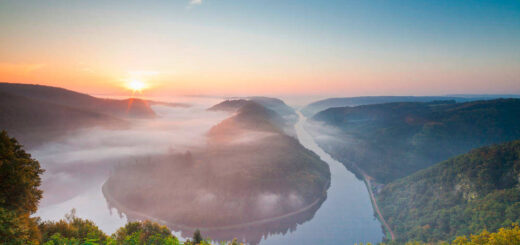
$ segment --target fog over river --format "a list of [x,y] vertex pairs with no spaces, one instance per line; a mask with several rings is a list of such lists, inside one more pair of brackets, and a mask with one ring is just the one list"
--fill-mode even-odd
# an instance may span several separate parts
[[306,119],[299,111],[299,120],[295,127],[298,139],[303,146],[319,155],[322,160],[329,164],[331,172],[331,186],[328,190],[327,194],[327,198],[311,220],[298,226],[296,230],[287,234],[270,236],[260,244],[352,244],[362,242],[364,243],[369,242],[376,243],[381,241],[384,235],[380,222],[374,217],[374,213],[369,195],[364,182],[358,179],[339,162],[334,159],[317,145],[310,134],[305,130],[305,123]]
[[[106,233],[111,234],[128,221],[127,217],[114,209],[110,210],[101,190],[103,184],[115,164],[124,164],[138,157],[161,153],[166,155],[169,151],[178,153],[202,144],[205,132],[230,114],[205,111],[206,105],[188,108],[171,108],[163,106],[153,106],[160,118],[149,122],[140,120],[129,130],[113,130],[95,129],[82,132],[56,143],[51,143],[31,151],[34,158],[38,159],[46,170],[43,180],[44,197],[36,214],[44,220],[59,220],[74,207],[78,217],[91,219]],[[311,210],[309,215],[303,219],[297,219],[283,230],[269,229],[269,232],[259,232],[263,236],[259,244],[352,244],[362,242],[379,243],[384,236],[380,222],[375,218],[368,192],[363,181],[359,180],[341,164],[320,148],[305,129],[305,118],[299,113],[300,118],[295,127],[297,136],[301,144],[318,155],[331,167],[331,185],[327,192],[327,197],[318,210]],[[250,232],[256,227],[246,227],[243,231],[234,229],[238,237],[245,237],[242,233]],[[286,224],[292,222],[291,219],[278,222]],[[179,236],[186,233],[174,232]],[[283,225],[274,223],[273,227]],[[183,143],[182,139],[190,139]]]

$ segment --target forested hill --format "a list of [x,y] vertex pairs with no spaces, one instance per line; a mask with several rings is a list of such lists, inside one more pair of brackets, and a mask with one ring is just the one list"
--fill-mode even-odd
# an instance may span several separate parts
[[307,117],[311,117],[317,113],[326,109],[336,107],[355,106],[377,104],[403,102],[430,102],[444,100],[453,100],[459,103],[482,100],[490,100],[502,98],[520,98],[520,95],[510,94],[483,94],[479,95],[461,94],[456,95],[438,96],[372,96],[350,97],[330,98],[321,100],[311,103],[302,109],[302,113]]
[[330,98],[317,101],[310,104],[306,106],[302,109],[302,113],[307,117],[311,117],[317,113],[326,109],[336,107],[343,107],[350,106],[350,107],[363,105],[380,104],[385,103],[408,102],[429,102],[443,100],[454,100],[458,102],[466,102],[473,99],[451,96],[363,96],[361,97],[352,97]]
[[147,101],[139,99],[128,99],[124,100],[106,99],[99,98],[61,88],[48,86],[27,84],[5,83],[0,83],[0,92],[26,97],[35,100],[79,109],[123,118],[128,117],[147,118],[156,117],[155,113],[150,107]]
[[481,148],[438,164],[409,176],[391,183],[384,187],[378,196],[379,205],[387,221],[400,241],[417,240],[428,241],[445,240],[451,240],[454,236],[480,232],[484,229],[495,231],[500,227],[509,225],[514,222],[520,222],[520,140]]
[[440,101],[428,103],[393,103],[361,106],[355,107],[330,108],[315,115],[309,123],[331,126],[336,130],[328,132],[320,132],[311,129],[319,127],[309,127],[315,136],[329,133],[328,137],[317,137],[318,143],[334,157],[347,164],[354,163],[368,174],[381,182],[388,182],[407,175],[436,163],[466,152],[476,147],[520,139],[520,99],[499,99],[494,100],[459,103],[452,101]]
[[89,95],[55,87],[25,84],[0,83],[0,130],[7,130],[14,136],[19,139],[21,143],[29,148],[37,146],[78,129],[97,126],[104,127],[121,127],[128,126],[128,119],[135,118],[152,118],[156,116],[148,102],[138,99],[117,100],[96,98]]
[[[244,101],[242,102],[240,107],[235,115],[225,120],[220,123],[209,132],[211,134],[212,131],[222,128],[227,128],[230,126],[233,128],[239,127],[242,128],[248,128],[263,131],[277,132],[284,127],[286,123],[280,115],[274,111],[267,108],[255,102],[251,101],[235,100],[237,101],[227,101],[222,103],[231,103]],[[223,125],[230,125],[228,126],[221,126]]]
[[[213,127],[207,134],[206,147],[181,155],[153,156],[153,160],[118,166],[103,186],[103,191],[108,201],[131,218],[142,218],[134,214],[136,212],[153,217],[159,217],[170,224],[185,227],[205,228],[209,232],[217,227],[222,230],[240,228],[240,234],[251,244],[258,244],[265,235],[273,233],[284,233],[311,218],[324,200],[330,183],[330,171],[328,165],[319,159],[317,155],[303,147],[296,139],[285,134],[278,126],[281,118],[276,112],[252,101],[247,101],[237,112]],[[226,233],[215,232],[209,233],[212,238],[219,240],[233,239]],[[263,224],[249,230],[252,223]],[[171,203],[175,203],[175,209],[172,209]]]
[[282,116],[295,115],[294,109],[290,107],[283,101],[279,99],[275,98],[267,97],[254,96],[252,97],[248,97],[233,99],[228,99],[209,108],[208,110],[218,110],[231,111],[235,111],[239,109],[250,101],[255,102],[263,106],[268,109],[272,110],[276,112]]
[[127,126],[126,122],[117,118],[108,115],[41,101],[6,93],[0,92],[0,130],[8,130],[12,135],[17,137],[22,143],[30,148],[49,141],[53,138],[58,137],[74,130],[95,125],[102,125],[106,127],[116,127]]
[[248,99],[255,102],[260,104],[265,107],[274,111],[289,121],[293,121],[294,124],[297,120],[297,116],[293,108],[289,106],[283,101],[279,99],[275,98],[266,97],[258,96],[251,96],[253,97],[248,97]]
[[296,113],[295,113],[294,109],[285,104],[282,100],[274,98],[266,97],[248,97],[241,99],[234,99],[226,100],[211,107],[207,110],[218,110],[232,112],[237,112],[245,106],[248,105],[249,107],[253,106],[252,104],[254,103],[263,107],[262,109],[258,108],[251,110],[241,110],[244,112],[254,113],[255,110],[262,113],[270,111],[270,115],[259,120],[264,120],[267,118],[275,123],[278,128],[282,129],[286,133],[291,136],[295,135],[293,126],[296,122],[298,118]]
[[274,111],[289,122],[293,124],[297,121],[297,116],[293,108],[289,106],[283,101],[279,99],[275,98],[267,97],[254,96],[252,97],[248,97],[237,99],[232,99],[226,100],[209,108],[208,110],[217,110],[232,111],[236,111],[246,104],[250,101],[257,103],[268,109]]

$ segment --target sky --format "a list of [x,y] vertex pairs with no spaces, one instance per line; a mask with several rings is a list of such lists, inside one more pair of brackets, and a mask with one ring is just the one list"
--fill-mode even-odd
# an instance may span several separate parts
[[213,95],[230,96],[253,95],[311,95],[334,96],[386,95],[433,95],[469,93],[520,93],[520,1],[449,1],[439,0],[391,1],[383,0],[365,1],[331,0],[321,1],[299,0],[211,0],[91,1],[48,1],[0,0],[0,82],[29,83],[56,86],[98,95],[125,95],[131,92],[127,84],[140,83],[145,86],[142,93],[149,96],[190,95]]

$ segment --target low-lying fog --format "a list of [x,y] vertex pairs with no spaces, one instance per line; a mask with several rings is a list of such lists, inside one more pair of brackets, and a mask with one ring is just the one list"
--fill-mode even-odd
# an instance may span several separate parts
[[[45,220],[59,220],[72,209],[76,209],[76,215],[93,221],[105,232],[111,234],[133,217],[126,217],[114,208],[109,211],[109,205],[102,192],[102,186],[118,165],[131,164],[148,159],[157,159],[157,155],[171,156],[188,151],[197,152],[207,146],[207,134],[210,128],[231,116],[228,112],[211,111],[205,110],[223,100],[205,97],[200,100],[182,101],[194,106],[188,107],[152,106],[158,117],[154,119],[132,119],[128,128],[114,130],[101,127],[78,131],[61,139],[30,150],[33,157],[38,160],[46,171],[43,176],[42,188],[44,192],[38,211],[35,215]],[[253,244],[323,243],[332,244],[351,244],[362,241],[380,242],[383,235],[380,224],[374,216],[368,193],[363,182],[357,179],[340,164],[320,149],[303,127],[304,121],[300,120],[296,129],[297,138],[302,145],[316,153],[331,167],[332,179],[326,197],[300,214],[272,223],[264,223],[249,227],[214,231],[203,231],[203,235],[218,239],[219,236],[225,238],[236,237],[249,241]],[[264,140],[274,136],[269,132],[247,131],[237,134],[225,143],[243,146],[258,140]],[[258,196],[259,203],[258,212],[272,213],[270,209],[281,197],[267,192]],[[330,129],[308,125],[310,130],[318,134],[318,139],[323,141],[325,136],[331,134]],[[288,200],[295,205],[301,205],[301,197],[288,195]],[[184,232],[180,229],[175,229],[177,237],[190,236],[192,232]],[[212,195],[200,195],[201,202],[213,199]],[[216,138],[222,140],[228,139],[224,134]],[[270,146],[275,147],[277,142],[273,142]]]
[[125,217],[110,213],[105,199],[101,191],[101,187],[115,164],[122,164],[135,162],[139,158],[159,154],[180,153],[204,146],[205,142],[205,135],[210,128],[230,115],[230,113],[210,111],[205,110],[219,100],[210,100],[206,98],[204,102],[198,101],[192,107],[174,107],[159,105],[153,106],[154,111],[160,116],[154,119],[133,119],[129,128],[113,130],[100,127],[82,130],[68,136],[56,142],[51,142],[30,151],[33,157],[38,160],[46,171],[43,176],[42,188],[44,192],[44,196],[40,203],[39,211],[34,216],[39,216],[44,220],[57,220],[64,217],[64,214],[75,208],[79,217],[84,217],[92,220],[106,232],[111,233],[126,223]]

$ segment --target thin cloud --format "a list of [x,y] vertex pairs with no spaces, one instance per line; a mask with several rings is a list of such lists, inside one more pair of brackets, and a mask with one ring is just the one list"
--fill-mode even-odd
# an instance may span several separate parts
[[148,70],[140,70],[136,71],[129,71],[128,73],[132,76],[141,76],[139,77],[146,76],[154,76],[159,75],[160,72],[156,71]]
[[45,66],[45,64],[41,64],[23,63],[1,63],[0,61],[0,73],[5,74],[24,74],[32,72],[40,69]]
[[191,5],[198,5],[202,4],[202,0],[190,0],[189,3]]

